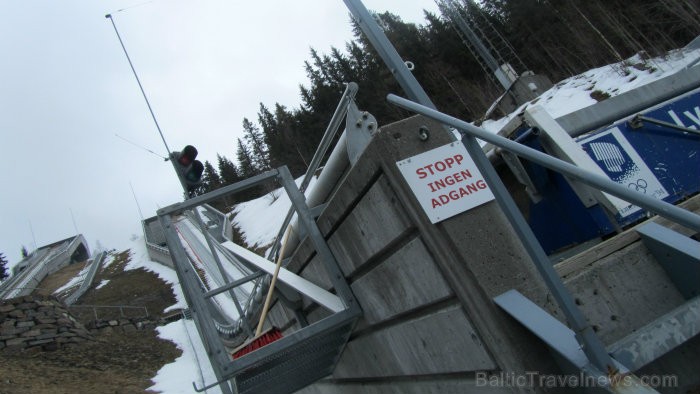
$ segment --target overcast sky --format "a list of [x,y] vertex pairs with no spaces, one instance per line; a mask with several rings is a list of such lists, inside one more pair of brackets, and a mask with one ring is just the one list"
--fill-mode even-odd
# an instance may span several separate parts
[[[166,156],[166,152],[107,14],[112,14],[170,148],[177,151],[187,144],[198,146],[200,159],[215,162],[217,152],[233,159],[244,116],[256,121],[260,101],[271,107],[276,101],[290,108],[300,106],[299,85],[307,82],[303,67],[311,46],[324,54],[352,39],[348,11],[342,0],[251,1],[213,0],[94,1],[88,0],[0,0],[0,144],[2,155],[0,210],[0,253],[4,253],[12,265],[19,260],[21,246],[31,249],[80,233],[85,235],[92,250],[98,241],[107,248],[125,248],[132,234],[141,234],[139,212],[131,190],[132,185],[144,216],[154,216],[156,209],[181,200],[181,189],[170,164],[124,140],[128,140]],[[424,23],[423,9],[437,11],[433,0],[364,0],[367,9],[394,12],[406,21]]]

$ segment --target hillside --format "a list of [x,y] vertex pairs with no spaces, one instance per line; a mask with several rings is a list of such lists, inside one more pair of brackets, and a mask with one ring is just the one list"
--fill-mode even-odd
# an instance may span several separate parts
[[[173,362],[183,352],[173,343],[159,338],[154,324],[147,324],[140,330],[130,330],[120,327],[93,328],[93,339],[54,351],[31,350],[22,352],[4,352],[0,360],[0,370],[2,374],[0,381],[0,393],[74,393],[79,392],[108,393],[142,393],[153,385],[152,379],[163,365]],[[87,328],[95,327],[95,310],[84,305],[121,305],[148,308],[149,320],[157,322],[164,317],[166,308],[177,302],[171,286],[153,273],[143,268],[127,269],[131,259],[129,250],[114,255],[97,275],[92,287],[70,310]],[[73,264],[46,278],[40,285],[44,293],[51,293],[66,283],[75,276],[83,264]],[[96,311],[101,321],[122,318],[114,308],[101,308]],[[125,309],[126,317],[144,316],[141,309],[131,310]]]

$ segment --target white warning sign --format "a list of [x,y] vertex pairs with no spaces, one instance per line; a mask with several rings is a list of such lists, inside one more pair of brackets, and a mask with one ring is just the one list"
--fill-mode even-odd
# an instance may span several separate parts
[[492,192],[462,143],[454,142],[397,162],[397,166],[404,177],[432,223],[436,223],[485,203],[494,199]]

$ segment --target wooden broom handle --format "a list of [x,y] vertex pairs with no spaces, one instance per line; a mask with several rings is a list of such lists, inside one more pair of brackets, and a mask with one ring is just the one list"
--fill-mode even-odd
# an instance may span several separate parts
[[277,278],[281,267],[282,259],[282,252],[287,241],[292,231],[291,227],[289,227],[282,242],[277,260],[275,269],[269,288],[263,308],[259,322],[257,327],[255,337],[259,336],[262,332],[263,327],[266,316],[268,312]]

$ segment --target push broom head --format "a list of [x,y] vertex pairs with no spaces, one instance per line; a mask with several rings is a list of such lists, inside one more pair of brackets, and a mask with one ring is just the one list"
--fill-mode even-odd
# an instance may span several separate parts
[[232,352],[233,359],[236,359],[254,351],[271,343],[277,340],[282,338],[282,333],[277,327],[273,327],[252,338],[248,340],[243,344],[237,348]]

